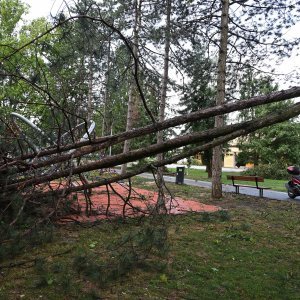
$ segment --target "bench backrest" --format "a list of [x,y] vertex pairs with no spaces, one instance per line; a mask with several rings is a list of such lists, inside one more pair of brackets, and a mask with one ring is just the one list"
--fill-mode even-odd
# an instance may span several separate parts
[[231,175],[227,175],[227,179],[230,179],[234,181],[235,180],[247,181],[260,182],[264,182],[264,178],[263,177],[255,176],[241,176]]

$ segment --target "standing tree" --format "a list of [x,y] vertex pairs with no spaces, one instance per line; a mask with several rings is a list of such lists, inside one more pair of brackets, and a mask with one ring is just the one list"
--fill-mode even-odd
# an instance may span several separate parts
[[[217,84],[216,105],[222,105],[225,101],[226,68],[227,50],[228,44],[228,33],[229,29],[228,25],[229,19],[229,0],[222,0],[221,26],[220,29],[220,39],[219,52],[218,65]],[[218,199],[222,197],[222,183],[221,181],[223,157],[223,148],[221,144],[213,149],[212,170],[212,197]],[[224,124],[224,116],[215,116],[215,128],[221,128]]]
[[[141,28],[142,16],[142,4],[143,0],[134,0],[134,16],[133,33],[132,56],[133,54],[132,67],[132,75],[130,81],[128,104],[126,127],[126,131],[129,131],[133,129],[134,125],[137,120],[138,110],[138,102],[139,100],[135,80],[133,76],[138,76],[139,60],[138,47],[139,49],[139,37]],[[124,142],[123,154],[129,152],[130,148],[130,144],[131,144],[129,140]],[[127,168],[127,164],[123,164],[121,169],[121,173],[125,173]]]
[[[161,84],[161,92],[159,104],[159,114],[158,121],[161,122],[165,120],[165,112],[167,97],[167,90],[169,78],[169,58],[170,54],[171,34],[171,22],[172,4],[172,0],[166,0],[166,21],[164,33],[165,42],[164,49],[164,63],[162,79]],[[159,190],[158,203],[159,207],[166,209],[164,200],[163,183],[163,169],[164,168],[160,167],[157,174],[158,178],[158,186]],[[157,134],[157,144],[163,143],[164,132],[160,130]],[[162,161],[164,157],[163,153],[159,153],[157,157],[157,161]]]
[[[205,57],[205,53],[199,44],[194,44],[193,48],[187,52],[185,59],[183,59],[183,64],[185,67],[185,72],[190,79],[190,81],[183,88],[183,96],[181,99],[180,104],[185,107],[178,112],[183,115],[213,106],[215,98],[215,91],[213,87],[213,72],[214,64],[210,59]],[[193,132],[199,132],[214,127],[214,118],[210,118],[200,121],[186,124],[182,133]],[[203,151],[202,156],[202,160],[205,165],[208,176],[210,179],[212,171],[211,168],[212,153],[211,149]]]
[[[205,3],[211,17],[208,23],[204,19],[200,18],[198,24],[206,25],[205,30],[200,30],[204,39],[208,40],[210,44],[209,48],[210,52],[217,46],[219,49],[219,63],[217,85],[217,97],[218,101],[224,99],[226,87],[226,100],[234,99],[239,87],[237,83],[241,72],[247,67],[255,69],[260,69],[268,67],[268,71],[273,72],[271,65],[272,61],[276,64],[276,59],[288,56],[293,48],[299,46],[299,39],[289,40],[285,39],[284,32],[293,25],[299,18],[299,10],[295,4],[295,0],[279,1],[271,5],[269,1],[222,1],[219,2],[211,1]],[[221,174],[222,158],[222,150],[220,146],[214,150],[213,169],[213,183],[212,196],[219,199],[222,195]],[[216,126],[222,126],[222,118],[216,118]],[[220,2],[222,6],[221,16],[217,13]],[[221,42],[216,41],[216,37],[218,33],[221,35]],[[228,48],[228,54],[226,59],[226,52]],[[224,80],[226,75],[226,86]]]

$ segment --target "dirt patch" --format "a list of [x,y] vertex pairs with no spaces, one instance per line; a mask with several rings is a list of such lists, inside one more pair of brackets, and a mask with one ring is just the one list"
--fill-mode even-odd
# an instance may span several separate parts
[[[130,189],[126,184],[114,183],[111,187],[107,188],[104,186],[93,189],[89,199],[82,193],[77,193],[77,203],[72,205],[81,213],[66,216],[60,220],[65,222],[69,221],[92,222],[98,220],[120,217],[135,217],[143,215],[151,215],[155,210],[158,197],[158,193],[139,188],[134,188]],[[187,200],[177,197],[174,198],[168,197],[166,202],[167,214],[183,214],[193,212],[215,212],[222,209],[219,206],[204,204],[192,199]]]

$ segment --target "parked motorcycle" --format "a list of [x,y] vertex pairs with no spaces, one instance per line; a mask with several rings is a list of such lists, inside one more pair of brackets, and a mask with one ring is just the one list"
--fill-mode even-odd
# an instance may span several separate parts
[[291,199],[293,199],[298,196],[300,196],[300,171],[299,167],[294,166],[290,166],[287,168],[287,172],[291,175],[291,180],[287,183],[285,185],[288,195]]

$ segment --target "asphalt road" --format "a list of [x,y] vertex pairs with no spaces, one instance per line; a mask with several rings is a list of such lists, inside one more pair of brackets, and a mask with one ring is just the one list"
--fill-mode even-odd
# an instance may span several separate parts
[[[283,201],[292,201],[299,202],[300,204],[300,197],[296,197],[294,200],[289,198],[286,192],[282,192],[270,190],[264,190],[264,198],[266,198]],[[207,188],[211,188],[211,182],[201,181],[194,180],[185,178],[183,183],[191,186],[195,186]],[[254,188],[250,188],[240,187],[240,194],[242,194],[259,197],[259,190]],[[233,186],[229,185],[223,184],[223,191],[226,192],[235,192],[235,188]],[[175,177],[171,176],[164,176],[165,181],[167,182],[171,182],[175,183]],[[144,173],[140,175],[139,176],[146,178],[153,178],[153,175],[148,173]]]

